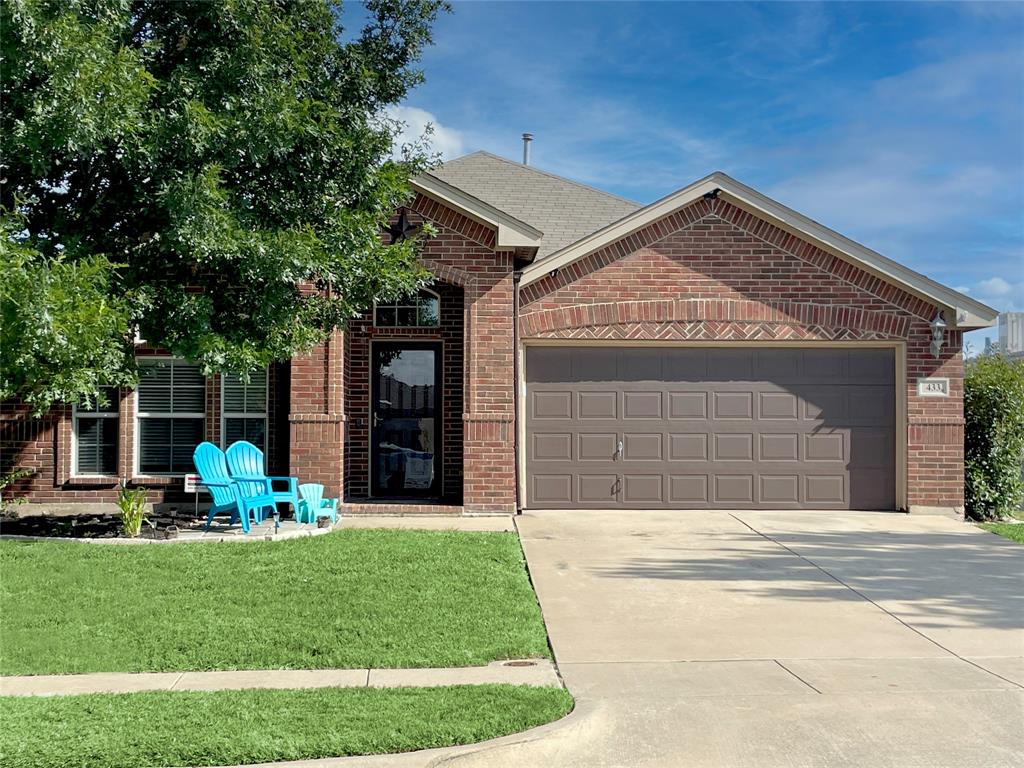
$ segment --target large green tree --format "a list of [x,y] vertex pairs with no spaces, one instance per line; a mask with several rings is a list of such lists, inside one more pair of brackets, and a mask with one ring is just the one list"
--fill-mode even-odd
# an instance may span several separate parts
[[21,397],[41,411],[53,402],[87,395],[99,383],[130,382],[133,372],[130,338],[135,334],[216,371],[247,371],[308,348],[376,299],[409,293],[424,277],[415,262],[416,241],[389,243],[379,235],[389,215],[409,196],[408,179],[428,163],[423,144],[407,147],[400,160],[391,159],[398,127],[385,112],[423,78],[415,66],[443,4],[442,0],[368,0],[358,8],[360,30],[343,29],[341,4],[332,0],[3,0],[0,12],[0,163],[0,204],[5,218],[0,256],[5,281],[0,346],[0,397]]

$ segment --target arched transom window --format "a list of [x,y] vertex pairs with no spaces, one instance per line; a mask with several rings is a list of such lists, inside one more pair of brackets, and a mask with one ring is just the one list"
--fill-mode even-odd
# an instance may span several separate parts
[[421,289],[417,295],[405,298],[392,303],[374,302],[374,325],[378,327],[398,327],[402,328],[417,327],[438,327],[440,323],[440,300],[438,294],[428,289]]

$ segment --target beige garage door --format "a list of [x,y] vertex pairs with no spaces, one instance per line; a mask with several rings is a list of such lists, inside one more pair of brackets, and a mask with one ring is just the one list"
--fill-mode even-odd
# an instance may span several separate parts
[[895,504],[895,441],[894,350],[886,349],[528,347],[526,357],[526,441],[527,503],[530,508],[744,508],[893,509]]

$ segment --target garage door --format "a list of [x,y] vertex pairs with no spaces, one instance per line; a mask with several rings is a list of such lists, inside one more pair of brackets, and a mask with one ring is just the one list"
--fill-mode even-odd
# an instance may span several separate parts
[[530,508],[750,508],[893,509],[895,502],[895,441],[894,350],[882,349],[528,347],[526,357],[526,439],[527,503]]

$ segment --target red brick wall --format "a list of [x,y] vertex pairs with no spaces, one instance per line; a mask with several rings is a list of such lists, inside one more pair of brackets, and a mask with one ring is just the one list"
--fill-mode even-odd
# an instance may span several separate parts
[[[33,475],[17,482],[5,495],[15,495],[35,504],[62,504],[75,502],[114,503],[121,483],[148,488],[147,499],[152,503],[191,505],[195,498],[181,492],[183,480],[179,477],[146,477],[135,472],[135,399],[133,389],[121,389],[119,404],[118,471],[116,475],[100,477],[74,477],[72,462],[73,411],[70,406],[57,406],[40,418],[31,418],[26,408],[14,402],[0,403],[0,473],[18,466],[34,469]],[[287,438],[281,434],[282,380],[286,385],[285,372],[281,365],[272,365],[268,376],[268,465],[273,473],[287,469]],[[206,383],[205,438],[219,445],[221,440],[221,384],[219,376],[208,378]],[[141,348],[137,352],[138,357],[167,356],[163,351]]]
[[[441,281],[461,287],[464,293],[462,436],[463,471],[462,484],[463,508],[468,511],[513,511],[515,506],[512,311],[512,253],[495,251],[495,234],[493,230],[423,196],[418,196],[411,206],[414,221],[420,217],[431,220],[438,235],[426,243],[422,255],[423,264]],[[350,372],[350,393],[356,391],[365,375],[353,367]]]
[[[931,356],[929,323],[937,308],[723,201],[701,201],[523,289],[520,325],[523,338],[701,340],[705,341],[794,340],[895,340],[905,342],[907,359],[908,503],[914,506],[960,507],[963,503],[962,333],[949,332],[940,358]],[[949,398],[922,398],[917,395],[917,377],[949,377]]]
[[462,288],[447,283],[437,282],[431,288],[440,295],[440,328],[374,328],[371,311],[350,322],[347,331],[348,345],[345,358],[347,431],[345,447],[345,497],[351,501],[369,498],[369,427],[372,417],[369,400],[370,388],[370,341],[391,341],[402,340],[442,342],[442,422],[440,451],[443,501],[454,504],[462,504],[463,468],[463,376],[464,292]]
[[333,333],[328,341],[307,354],[292,357],[289,371],[289,474],[298,477],[300,483],[318,483],[324,485],[326,497],[339,498],[342,493],[344,465],[344,362],[345,334],[340,330]]

